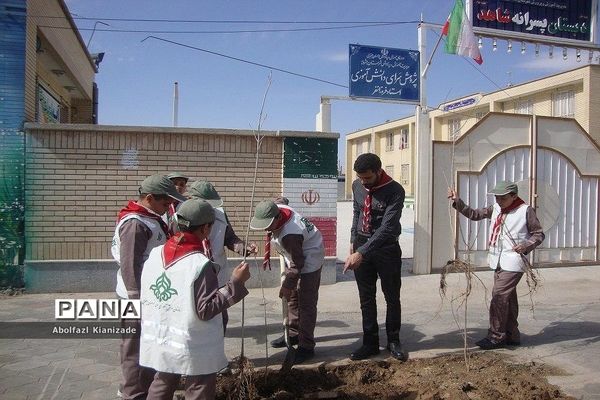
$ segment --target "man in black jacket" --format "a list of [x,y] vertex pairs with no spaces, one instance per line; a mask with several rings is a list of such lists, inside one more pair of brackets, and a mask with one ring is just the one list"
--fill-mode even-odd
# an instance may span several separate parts
[[370,153],[359,155],[354,164],[354,169],[358,178],[353,183],[352,188],[354,200],[353,207],[353,221],[351,231],[351,253],[345,263],[344,272],[349,269],[354,271],[359,293],[362,314],[363,334],[363,345],[350,355],[351,360],[362,360],[379,353],[379,329],[377,321],[376,290],[377,277],[379,276],[387,307],[386,320],[387,347],[393,357],[404,362],[408,358],[408,354],[401,346],[399,335],[401,323],[401,309],[400,298],[402,254],[398,241],[401,230],[400,220],[405,196],[404,188],[385,173],[381,166],[381,161],[377,155]]

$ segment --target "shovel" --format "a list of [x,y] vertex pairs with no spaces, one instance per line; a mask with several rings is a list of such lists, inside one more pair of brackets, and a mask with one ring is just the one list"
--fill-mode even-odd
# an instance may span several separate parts
[[[296,354],[296,348],[293,347],[290,342],[289,330],[288,303],[286,299],[282,297],[282,310],[283,318],[284,338],[287,349],[287,353],[283,362],[280,372],[286,372],[290,371],[295,362]],[[285,263],[282,256],[280,260],[282,279],[282,281],[285,273]]]

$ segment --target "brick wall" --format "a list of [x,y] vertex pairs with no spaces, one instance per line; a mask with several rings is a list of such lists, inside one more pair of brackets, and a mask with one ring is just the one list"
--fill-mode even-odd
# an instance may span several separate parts
[[[225,208],[237,234],[241,237],[245,235],[253,177],[256,142],[251,131],[208,129],[156,128],[74,125],[26,124],[26,259],[35,260],[111,259],[110,244],[118,210],[126,204],[127,200],[136,198],[138,185],[146,176],[156,173],[166,173],[175,170],[188,174],[192,180],[205,179],[212,181],[224,200]],[[312,136],[310,132],[265,132],[260,156],[258,181],[256,187],[255,202],[282,194],[283,138],[296,135]],[[263,246],[263,235],[251,232],[251,239]],[[331,139],[338,135],[328,134]]]

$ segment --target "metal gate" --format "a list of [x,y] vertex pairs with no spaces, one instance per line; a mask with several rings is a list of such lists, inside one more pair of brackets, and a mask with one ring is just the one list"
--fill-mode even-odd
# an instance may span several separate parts
[[[544,266],[598,264],[599,260],[600,190],[600,148],[575,121],[557,118],[525,116],[509,116],[505,114],[489,116],[455,143],[452,147],[439,143],[436,150],[439,162],[434,161],[434,172],[443,170],[448,161],[454,170],[458,195],[473,208],[486,207],[494,202],[494,196],[486,194],[500,181],[505,180],[517,182],[520,196],[535,208],[546,235],[545,241],[534,251],[533,260],[535,264]],[[433,243],[434,260],[442,260],[446,257],[469,258],[471,263],[482,266],[487,265],[487,244],[491,220],[473,221],[457,216],[453,223],[456,228],[449,227],[454,234],[454,246],[450,248]],[[434,231],[448,229],[443,219],[434,219]]]

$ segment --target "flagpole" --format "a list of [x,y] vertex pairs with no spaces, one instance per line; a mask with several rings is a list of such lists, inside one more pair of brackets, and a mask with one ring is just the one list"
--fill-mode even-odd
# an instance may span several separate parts
[[[442,40],[443,36],[441,33],[438,39],[430,56],[428,61],[423,69],[422,74],[422,78],[424,78],[426,74],[428,69],[432,62],[432,60],[437,49],[438,49],[439,45]],[[422,21],[421,20],[421,25],[425,24]]]

